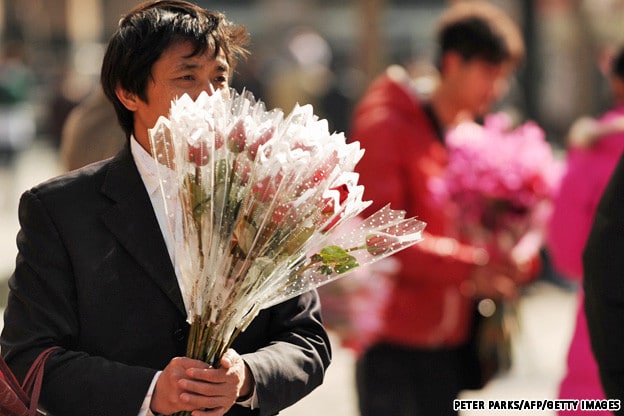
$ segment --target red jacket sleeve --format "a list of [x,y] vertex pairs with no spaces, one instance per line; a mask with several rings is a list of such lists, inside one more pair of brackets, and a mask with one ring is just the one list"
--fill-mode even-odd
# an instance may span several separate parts
[[391,99],[385,104],[376,103],[368,107],[366,99],[354,114],[351,139],[359,141],[366,152],[356,168],[360,174],[360,183],[365,186],[364,199],[373,200],[371,207],[365,212],[366,217],[390,202],[392,209],[406,210],[408,217],[416,217],[427,223],[424,241],[396,254],[402,265],[401,278],[417,281],[428,281],[432,284],[439,282],[443,284],[458,283],[466,279],[474,265],[483,259],[482,250],[460,243],[454,236],[454,224],[446,210],[435,202],[429,188],[430,179],[441,174],[445,168],[447,155],[445,147],[437,137],[431,123],[415,100],[410,100],[397,89],[395,99]]

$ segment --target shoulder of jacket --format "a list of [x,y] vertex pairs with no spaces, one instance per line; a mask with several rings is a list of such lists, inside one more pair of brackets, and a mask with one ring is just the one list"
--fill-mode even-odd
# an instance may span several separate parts
[[43,196],[64,193],[71,194],[75,192],[79,189],[83,189],[89,187],[100,188],[95,184],[101,183],[113,159],[102,160],[70,172],[64,173],[46,180],[34,186],[27,191],[41,197]]

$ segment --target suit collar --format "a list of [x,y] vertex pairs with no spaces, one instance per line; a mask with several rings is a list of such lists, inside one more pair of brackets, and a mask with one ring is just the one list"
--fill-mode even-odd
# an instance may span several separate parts
[[102,219],[106,225],[128,251],[147,272],[164,292],[186,317],[186,313],[183,300],[169,255],[148,195],[133,159],[128,143],[111,162],[101,191],[115,202],[111,209],[104,213]]

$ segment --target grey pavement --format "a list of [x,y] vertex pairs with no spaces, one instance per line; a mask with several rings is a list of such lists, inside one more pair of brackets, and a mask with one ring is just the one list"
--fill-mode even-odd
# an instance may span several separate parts
[[[502,399],[506,400],[523,399],[556,399],[558,384],[564,370],[567,348],[573,327],[576,305],[576,295],[542,282],[533,285],[521,301],[519,309],[520,331],[514,340],[513,353],[513,367],[507,374],[497,377],[482,390],[464,392],[460,398],[487,400]],[[44,143],[36,142],[31,148],[20,156],[13,171],[0,171],[0,307],[4,305],[6,298],[6,281],[14,266],[16,250],[15,237],[18,229],[17,214],[17,203],[20,193],[32,186],[61,172],[55,151]],[[350,350],[342,348],[336,338],[332,337],[334,360],[327,373],[325,383],[301,401],[281,413],[286,416],[357,416],[356,394],[354,388],[354,355]],[[486,415],[517,415],[517,411],[500,412],[488,411]],[[525,413],[552,416],[553,412],[542,411]],[[475,411],[465,411],[460,416],[483,414]]]

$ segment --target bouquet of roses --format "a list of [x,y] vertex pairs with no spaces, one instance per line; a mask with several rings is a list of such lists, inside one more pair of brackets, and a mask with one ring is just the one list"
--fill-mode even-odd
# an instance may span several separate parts
[[486,116],[483,126],[473,122],[461,123],[447,133],[446,142],[449,153],[447,170],[441,178],[435,179],[430,183],[433,194],[442,201],[449,202],[460,222],[462,236],[473,244],[487,247],[492,255],[509,254],[520,263],[535,255],[541,246],[544,228],[552,207],[552,200],[558,187],[562,171],[562,165],[555,157],[542,129],[533,122],[528,122],[513,129],[510,117],[502,113]]
[[347,144],[343,134],[329,134],[326,121],[315,118],[311,106],[296,106],[288,116],[280,110],[267,111],[263,103],[248,93],[240,94],[232,89],[211,94],[203,93],[194,101],[186,95],[174,101],[168,118],[161,117],[150,133],[152,152],[158,166],[161,189],[175,242],[174,264],[181,280],[181,288],[191,326],[187,355],[217,365],[221,356],[240,332],[245,330],[259,311],[329,282],[355,269],[386,257],[419,241],[425,224],[387,206],[344,233],[335,231],[371,204],[362,200],[363,187],[357,184],[358,176],[352,170],[364,153],[357,143]]

